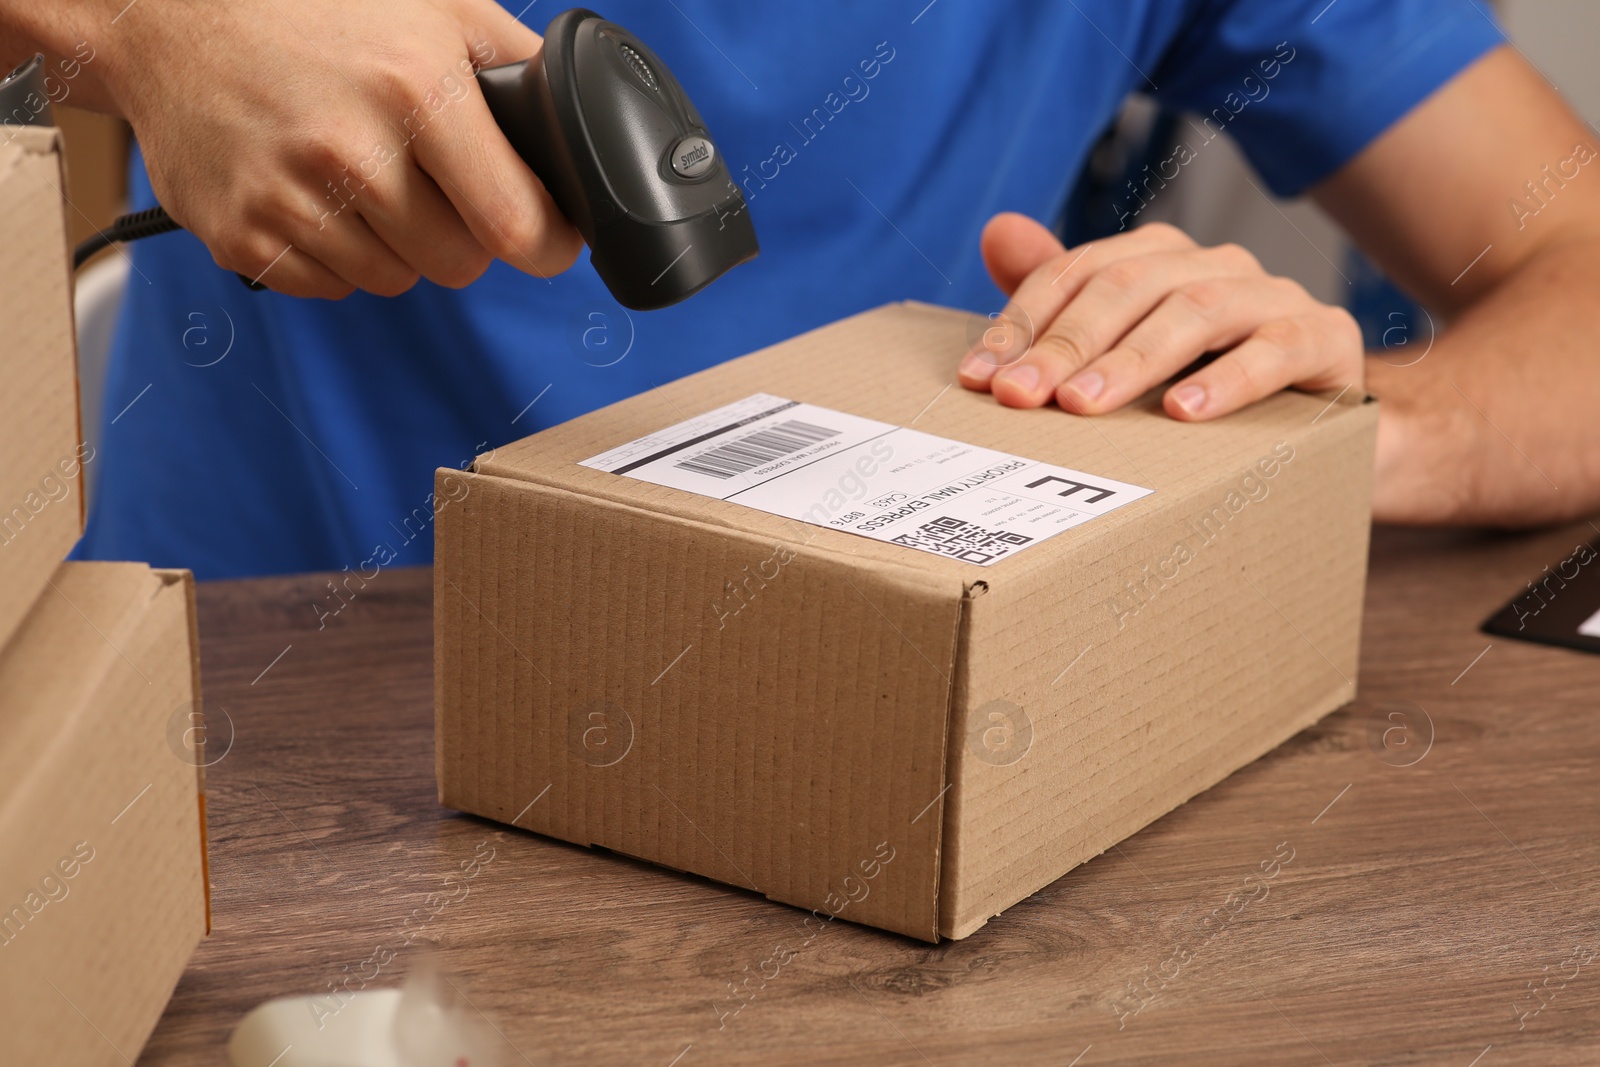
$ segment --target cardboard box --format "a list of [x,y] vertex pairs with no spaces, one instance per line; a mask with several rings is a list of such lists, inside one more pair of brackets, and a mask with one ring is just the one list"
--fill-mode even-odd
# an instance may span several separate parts
[[930,940],[967,937],[995,915],[1248,763],[1354,696],[1377,407],[1358,396],[1279,395],[1220,422],[1192,426],[1164,417],[1155,394],[1124,412],[1088,419],[1049,409],[1017,412],[952,384],[954,367],[983,320],[925,305],[881,308],[684,379],[481,456],[470,471],[438,472],[435,592],[437,769],[441,803],[576,843],[596,845],[741,886],[814,911],[807,924],[842,917]]
[[0,651],[0,1064],[122,1065],[133,1061],[156,1024],[197,942],[208,929],[198,683],[192,580],[187,571],[157,571],[139,563],[63,563],[11,642]]
[[53,128],[0,126],[0,320],[7,336],[0,346],[0,549],[0,644],[13,633],[57,566],[81,535],[84,517],[82,463],[93,454],[82,446],[76,378],[76,351],[68,263],[59,132]]

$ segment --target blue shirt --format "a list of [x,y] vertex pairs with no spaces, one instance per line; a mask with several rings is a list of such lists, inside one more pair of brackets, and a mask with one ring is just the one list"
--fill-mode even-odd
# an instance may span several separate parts
[[[1326,176],[1502,37],[1476,0],[952,0],[827,0],[785,5],[710,0],[609,0],[603,13],[650,42],[695,100],[747,197],[763,252],[690,300],[661,312],[625,313],[583,260],[564,276],[542,281],[498,263],[465,291],[422,284],[395,300],[359,294],[335,303],[248,292],[187,233],[131,245],[134,264],[108,370],[96,496],[79,558],[146,560],[216,578],[357,566],[384,545],[401,565],[430,559],[433,469],[466,464],[475,453],[869,307],[906,298],[984,310],[999,302],[976,251],[982,225],[1001,210],[1054,219],[1099,134],[1131,91],[1152,92],[1165,107],[1197,113],[1186,140],[1195,153],[1221,128],[1236,138],[1274,191],[1291,195]],[[1113,204],[1121,222],[1134,222],[1154,183]],[[134,166],[134,208],[154,202],[141,167]]]

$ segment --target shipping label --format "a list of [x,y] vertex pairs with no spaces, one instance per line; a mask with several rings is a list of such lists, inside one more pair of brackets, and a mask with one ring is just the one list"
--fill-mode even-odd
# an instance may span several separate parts
[[759,509],[777,515],[985,567],[1152,493],[1151,489],[781,397],[757,394],[582,461],[584,466]]

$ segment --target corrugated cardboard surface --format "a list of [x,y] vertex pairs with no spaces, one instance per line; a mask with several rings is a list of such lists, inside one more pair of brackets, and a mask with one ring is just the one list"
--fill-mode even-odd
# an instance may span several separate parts
[[52,128],[0,127],[0,362],[0,643],[14,631],[58,564],[81,534],[84,507],[74,337],[58,131]]
[[[787,902],[817,907],[831,893],[859,895],[860,864],[874,865],[884,843],[894,856],[864,898],[852,901],[848,917],[925,937],[935,930],[939,819],[912,820],[942,792],[946,717],[961,585],[904,566],[862,571],[829,552],[796,556],[725,629],[709,606],[714,592],[774,557],[778,542],[508,480],[442,471],[438,499],[460,498],[438,512],[435,582],[439,778],[443,803],[582,844],[595,844],[755,890]],[[621,757],[583,748],[582,734],[600,724]],[[467,495],[446,490],[444,478],[464,478]]]
[[[1048,409],[1018,412],[952,385],[954,365],[974,334],[971,316],[915,304],[881,308],[665,386],[481,456],[474,475],[440,471],[440,499],[460,497],[438,519],[436,614],[440,786],[445,803],[585,843],[598,843],[834,913],[826,888],[850,873],[862,843],[912,841],[844,917],[920,936],[965,936],[990,916],[1166,812],[1352,696],[1365,562],[1375,408],[1353,395],[1334,400],[1284,393],[1219,422],[1192,426],[1164,417],[1154,396],[1115,414],[1087,419]],[[1154,494],[985,569],[579,466],[580,459],[757,392],[779,395],[1153,488]],[[554,723],[607,699],[633,716],[635,752],[610,768],[588,767]],[[1031,750],[1006,767],[972,757],[968,717],[996,699],[1021,707],[1034,725]],[[794,558],[722,632],[707,605],[783,545]],[[1222,508],[1170,582],[1149,581],[1196,519]],[[1148,601],[1136,614],[1108,607],[1140,582]],[[932,895],[941,901],[936,922],[921,906]],[[447,478],[461,478],[470,491],[445,492]],[[845,722],[856,742],[836,739]]]
[[198,763],[188,713],[198,702],[191,585],[187,572],[153,571],[143,564],[63,563],[10,644],[0,651],[0,1063],[123,1064],[137,1058],[208,921]]
[[[1012,765],[995,765],[953,738],[941,934],[964,937],[997,914],[1266,752],[1354,696],[1369,526],[1368,512],[1376,404],[1330,408],[1313,398],[1287,397],[1281,420],[1262,428],[1253,459],[1195,492],[1167,491],[1135,528],[1085,538],[1063,567],[1069,580],[1019,566],[991,577],[987,594],[972,602],[953,720],[965,724],[996,699],[1023,708],[1032,729],[1031,748]],[[1124,448],[1129,462],[1152,472],[1168,464],[1132,440]]]

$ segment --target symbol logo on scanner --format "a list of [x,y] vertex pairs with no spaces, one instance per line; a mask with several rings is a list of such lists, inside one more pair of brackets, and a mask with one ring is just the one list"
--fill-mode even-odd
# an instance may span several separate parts
[[672,149],[671,167],[678,176],[691,179],[702,177],[712,169],[716,160],[716,152],[712,142],[703,136],[691,135],[680,140]]

